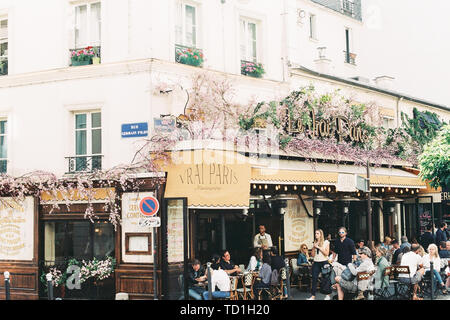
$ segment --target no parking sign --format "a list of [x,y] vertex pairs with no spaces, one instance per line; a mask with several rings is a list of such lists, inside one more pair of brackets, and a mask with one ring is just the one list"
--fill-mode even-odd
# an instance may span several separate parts
[[159,204],[158,200],[154,197],[153,196],[150,196],[143,198],[140,203],[139,206],[140,211],[144,216],[151,217],[155,216],[159,210]]

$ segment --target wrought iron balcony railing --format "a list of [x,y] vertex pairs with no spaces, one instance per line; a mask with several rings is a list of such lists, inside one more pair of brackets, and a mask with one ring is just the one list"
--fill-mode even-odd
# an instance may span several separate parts
[[343,0],[342,5],[342,12],[350,16],[354,16],[355,12],[355,6],[354,2],[347,0]]
[[87,173],[102,169],[102,159],[103,155],[94,155],[92,156],[82,156],[66,157],[68,160],[68,172],[69,174],[85,172]]

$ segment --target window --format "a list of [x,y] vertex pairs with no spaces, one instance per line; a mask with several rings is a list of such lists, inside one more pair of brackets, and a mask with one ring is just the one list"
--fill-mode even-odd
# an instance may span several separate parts
[[386,129],[390,129],[394,128],[394,119],[389,117],[383,117],[383,127]]
[[101,2],[96,2],[94,3],[88,3],[81,5],[75,7],[75,49],[84,48],[88,46],[100,46],[101,42]]
[[188,4],[181,2],[177,3],[176,24],[176,44],[188,47],[197,47],[198,43],[198,11],[195,5]]
[[0,75],[7,75],[8,73],[8,21],[7,19],[3,19],[1,20],[0,21]]
[[45,253],[45,263],[48,265],[60,264],[66,262],[71,258],[79,260],[90,260],[94,258],[100,259],[104,259],[109,256],[114,257],[114,226],[106,221],[99,221],[92,223],[89,221],[59,221],[57,222],[45,222]]
[[[75,166],[74,171],[91,171],[97,169],[101,169],[102,138],[101,117],[101,112],[89,112],[87,113],[83,113],[75,114]],[[72,165],[70,169],[74,169]]]
[[312,14],[310,14],[310,20],[309,18],[310,26],[310,38],[315,40],[319,39],[317,37],[316,20],[316,16]]
[[240,47],[241,51],[241,60],[253,62],[257,62],[258,58],[257,51],[257,23],[243,19],[240,19],[240,32],[241,34],[240,39],[241,43]]
[[344,50],[345,58],[345,62],[351,64],[355,65],[355,62],[356,54],[352,52],[352,33],[351,29],[347,28],[345,28],[345,52]]
[[0,173],[6,173],[7,171],[7,133],[7,121],[5,120],[1,120],[0,123]]

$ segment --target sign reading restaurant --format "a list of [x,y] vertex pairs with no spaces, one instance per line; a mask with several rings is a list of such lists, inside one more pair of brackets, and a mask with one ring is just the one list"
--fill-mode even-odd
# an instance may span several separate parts
[[291,134],[299,134],[309,132],[310,136],[325,138],[329,138],[336,137],[339,142],[345,141],[358,142],[364,143],[368,141],[368,132],[361,127],[361,125],[355,125],[350,122],[349,119],[343,116],[339,116],[329,119],[317,118],[314,112],[310,112],[311,122],[310,124],[303,123],[302,119],[292,119],[290,114],[289,117],[287,132]]

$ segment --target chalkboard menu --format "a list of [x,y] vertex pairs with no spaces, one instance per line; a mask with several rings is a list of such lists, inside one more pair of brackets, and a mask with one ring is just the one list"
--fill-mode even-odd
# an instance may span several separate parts
[[426,232],[426,230],[427,226],[431,224],[432,220],[431,212],[430,210],[426,210],[421,213],[419,213],[419,222],[420,234],[422,234]]

